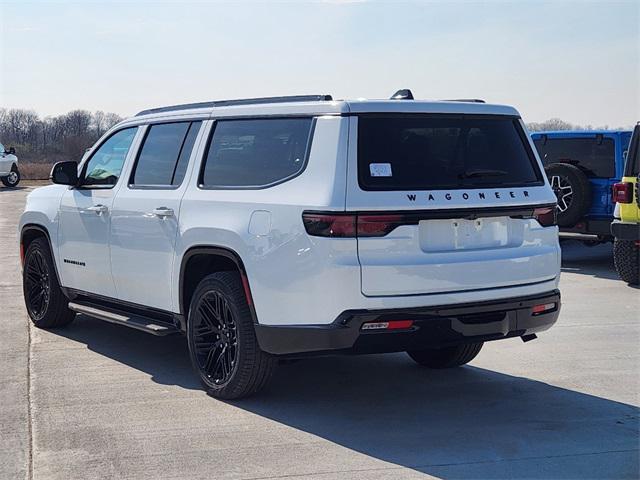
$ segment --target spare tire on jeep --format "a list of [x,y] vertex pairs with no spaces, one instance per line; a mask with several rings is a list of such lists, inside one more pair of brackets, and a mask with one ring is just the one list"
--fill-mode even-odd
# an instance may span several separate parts
[[545,167],[545,171],[557,199],[557,222],[560,227],[572,227],[586,214],[591,205],[591,187],[587,176],[576,166],[566,163],[554,163]]

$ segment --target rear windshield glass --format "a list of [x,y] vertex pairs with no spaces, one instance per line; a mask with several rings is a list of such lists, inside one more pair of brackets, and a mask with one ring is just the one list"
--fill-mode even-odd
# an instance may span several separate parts
[[553,138],[543,135],[534,140],[535,146],[542,161],[545,166],[554,163],[570,163],[576,165],[589,176],[607,178],[615,177],[615,148],[613,139],[599,136],[580,138]]
[[359,184],[365,190],[423,190],[507,187],[541,184],[542,178],[518,120],[511,117],[481,116],[415,115],[364,115],[359,117],[358,140]]

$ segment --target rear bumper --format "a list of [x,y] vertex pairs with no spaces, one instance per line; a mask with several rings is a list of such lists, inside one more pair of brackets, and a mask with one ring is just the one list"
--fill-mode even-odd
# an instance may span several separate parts
[[640,240],[640,224],[636,223],[626,222],[616,220],[611,223],[611,232],[614,237],[621,240]]
[[566,238],[585,240],[603,238],[609,237],[611,233],[610,230],[610,226],[611,218],[607,219],[585,219],[581,220],[572,227],[560,227],[560,238]]
[[[383,353],[487,341],[526,335],[548,329],[557,321],[560,308],[560,291],[554,290],[544,294],[485,302],[418,308],[383,310],[352,310],[343,312],[333,323],[326,325],[300,325],[282,326],[256,325],[256,334],[261,350],[277,355],[338,353]],[[413,325],[406,330],[383,331],[361,331],[362,324],[368,322],[384,322],[391,320],[413,320]],[[556,309],[540,314],[533,314],[532,306],[556,302]]]

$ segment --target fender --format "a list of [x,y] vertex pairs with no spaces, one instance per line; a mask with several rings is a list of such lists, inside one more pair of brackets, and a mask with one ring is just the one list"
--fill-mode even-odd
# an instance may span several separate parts
[[222,256],[232,261],[236,266],[240,274],[245,296],[251,313],[252,319],[254,324],[258,324],[257,316],[255,310],[250,288],[248,277],[243,263],[239,255],[234,251],[224,247],[202,245],[204,246],[194,246],[189,248],[182,257],[180,266],[179,287],[179,304],[180,314],[186,319],[188,315],[188,306],[184,305],[183,291],[185,270],[187,264],[190,258],[196,255],[201,255]]
[[58,284],[62,286],[61,282],[61,278],[59,274],[51,240],[48,230],[44,226],[37,224],[30,223],[24,225],[21,230],[20,235],[20,254],[21,266],[24,267],[24,257],[26,253],[24,246],[24,241],[25,233],[29,231],[36,231],[40,232],[44,235],[47,240],[51,254],[57,281],[58,281]]

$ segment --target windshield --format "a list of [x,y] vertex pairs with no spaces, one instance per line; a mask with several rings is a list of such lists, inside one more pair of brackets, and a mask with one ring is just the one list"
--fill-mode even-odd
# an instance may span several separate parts
[[543,183],[540,172],[524,132],[517,118],[502,116],[476,115],[445,115],[421,114],[383,115],[373,114],[359,116],[358,144],[359,183],[363,190],[423,190],[528,186]]

